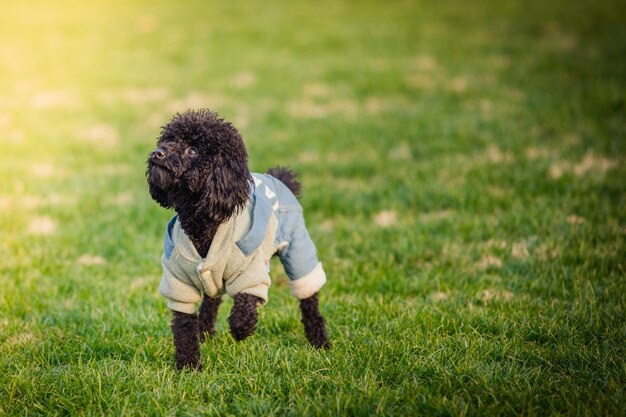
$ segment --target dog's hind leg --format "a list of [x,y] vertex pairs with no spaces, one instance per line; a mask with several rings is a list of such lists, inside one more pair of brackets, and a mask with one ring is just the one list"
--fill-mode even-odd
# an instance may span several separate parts
[[240,341],[251,335],[254,331],[256,327],[258,317],[257,304],[263,300],[253,295],[245,293],[239,293],[234,296],[234,304],[228,319],[231,333],[235,340]]
[[188,367],[192,369],[201,370],[199,343],[198,336],[198,317],[194,314],[189,314],[173,311],[173,319],[171,325],[174,340],[175,350],[175,357],[176,365],[179,370]]
[[300,300],[300,307],[302,315],[301,321],[304,326],[305,334],[309,342],[316,348],[322,348],[327,350],[331,348],[331,343],[328,338],[324,319],[319,310],[319,304],[318,293],[315,294],[307,298]]
[[205,294],[203,297],[203,301],[199,310],[198,319],[198,323],[199,339],[201,343],[205,340],[206,335],[214,336],[215,332],[215,328],[214,328],[217,317],[219,307],[222,301],[221,297],[210,297]]

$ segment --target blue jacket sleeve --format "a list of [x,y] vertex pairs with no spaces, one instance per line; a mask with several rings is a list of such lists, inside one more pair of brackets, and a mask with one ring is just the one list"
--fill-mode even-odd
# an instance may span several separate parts
[[298,280],[314,270],[318,263],[317,253],[316,248],[305,226],[304,219],[301,212],[285,213],[283,220],[285,229],[289,230],[289,235],[288,246],[279,253],[279,257],[290,280]]

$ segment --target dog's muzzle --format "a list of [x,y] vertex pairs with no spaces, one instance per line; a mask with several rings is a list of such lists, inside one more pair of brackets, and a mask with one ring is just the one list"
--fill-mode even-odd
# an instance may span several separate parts
[[148,171],[148,180],[153,184],[164,190],[169,188],[174,183],[176,176],[174,173],[171,158],[169,158],[169,153],[164,147],[159,147],[152,151],[148,163],[149,166]]
[[154,164],[150,164],[148,171],[148,178],[149,182],[166,191],[174,182],[174,178],[171,172],[160,166]]
[[166,146],[159,146],[151,152],[148,161],[148,180],[154,185],[164,190],[168,190],[179,182],[186,169],[184,162],[175,150],[170,149]]

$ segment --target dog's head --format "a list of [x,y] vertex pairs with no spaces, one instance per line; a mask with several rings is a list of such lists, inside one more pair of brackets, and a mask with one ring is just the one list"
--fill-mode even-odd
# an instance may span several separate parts
[[216,221],[224,221],[236,211],[244,206],[249,196],[252,179],[247,164],[247,152],[240,134],[233,125],[209,110],[190,110],[184,113],[175,115],[171,121],[164,126],[157,142],[157,147],[150,155],[148,160],[147,177],[150,193],[153,199],[163,207],[176,209],[193,206],[195,210],[205,212]]

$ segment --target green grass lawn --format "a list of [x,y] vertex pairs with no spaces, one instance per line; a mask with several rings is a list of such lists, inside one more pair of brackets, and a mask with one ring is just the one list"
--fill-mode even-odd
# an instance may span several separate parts
[[[626,4],[618,1],[316,1],[34,1],[4,3],[0,24],[0,415],[201,415],[626,415],[626,385]],[[269,304],[261,310],[257,334],[240,344],[232,341],[226,321],[230,300],[221,309],[217,336],[202,346],[203,372],[176,372],[166,302],[158,293],[163,229],[172,213],[158,207],[148,196],[144,163],[163,125],[174,113],[208,106],[236,124],[248,145],[252,169],[259,172],[281,163],[300,172],[306,220],[330,280],[320,296],[334,348],[329,353],[311,350],[304,337],[297,302],[291,298],[280,263],[273,264]]]

